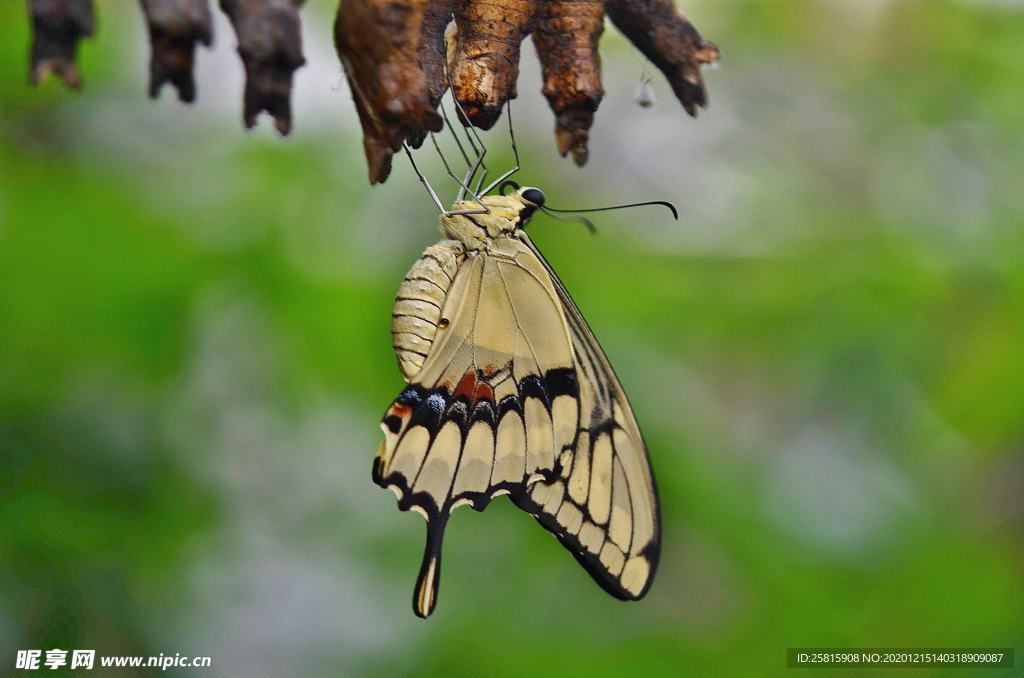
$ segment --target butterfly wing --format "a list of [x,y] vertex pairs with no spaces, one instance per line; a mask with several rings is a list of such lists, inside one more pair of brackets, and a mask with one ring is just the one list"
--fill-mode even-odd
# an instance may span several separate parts
[[516,235],[530,250],[545,269],[556,290],[572,341],[579,396],[579,422],[574,445],[561,454],[558,481],[533,485],[527,495],[516,501],[517,505],[536,516],[540,523],[555,534],[599,584],[610,594],[621,599],[638,599],[644,596],[653,580],[660,556],[660,510],[655,483],[644,441],[626,396],[608,360],[582,315],[558,277],[526,234],[520,230]]
[[529,485],[555,476],[556,452],[573,445],[579,421],[579,389],[573,362],[572,344],[556,287],[542,264],[528,247],[514,239],[502,238],[493,240],[489,252],[467,256],[458,269],[447,292],[436,334],[423,366],[390,407],[381,424],[386,437],[374,465],[374,481],[395,491],[401,510],[415,509],[427,519],[427,545],[414,596],[414,609],[419,616],[429,616],[436,602],[443,531],[451,510],[466,503],[481,511],[493,497],[509,493],[514,499],[524,496]]
[[489,252],[466,257],[457,271],[446,298],[434,342],[420,371],[388,410],[382,424],[386,436],[374,466],[374,481],[395,491],[401,510],[415,509],[427,519],[427,545],[414,596],[414,609],[419,616],[429,616],[436,602],[443,531],[451,510],[466,503],[481,511],[493,497],[504,494],[553,533],[605,590],[621,599],[638,599],[647,592],[656,570],[660,548],[660,522],[657,495],[642,437],[621,387],[604,354],[568,293],[532,242],[520,231],[517,239],[494,239]]

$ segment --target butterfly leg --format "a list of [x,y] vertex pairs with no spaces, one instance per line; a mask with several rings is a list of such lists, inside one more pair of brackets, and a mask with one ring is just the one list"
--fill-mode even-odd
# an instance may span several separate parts
[[426,189],[428,193],[443,214],[447,214],[448,212],[430,185],[427,179],[419,170],[408,147],[403,143],[403,148],[409,158],[413,168],[419,179]]
[[511,145],[515,159],[515,166],[488,185],[482,194],[485,195],[511,176],[520,169],[520,162],[517,147],[515,142],[511,114],[511,99],[506,103],[507,111],[507,115],[509,123],[509,130]]

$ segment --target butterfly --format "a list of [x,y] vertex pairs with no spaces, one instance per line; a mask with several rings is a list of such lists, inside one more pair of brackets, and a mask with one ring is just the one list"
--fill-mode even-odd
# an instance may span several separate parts
[[427,521],[426,549],[412,599],[415,614],[425,618],[433,612],[438,596],[442,542],[447,521],[453,509],[466,504],[481,512],[493,498],[504,495],[553,533],[604,590],[620,600],[642,599],[652,583],[659,560],[661,537],[659,500],[648,454],[633,412],[607,358],[568,292],[523,228],[546,199],[542,190],[508,182],[516,191],[457,203],[440,217],[444,241],[427,248],[400,285],[392,316],[393,347],[407,385],[387,410],[381,425],[385,437],[373,465],[373,481],[395,493],[400,509],[420,512]]

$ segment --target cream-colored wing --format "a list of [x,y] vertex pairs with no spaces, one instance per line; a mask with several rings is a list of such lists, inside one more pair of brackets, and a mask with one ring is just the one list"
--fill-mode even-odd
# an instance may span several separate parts
[[558,468],[559,480],[551,484],[539,483],[530,488],[529,494],[515,501],[521,508],[536,515],[541,524],[553,532],[604,589],[620,599],[638,599],[644,596],[654,578],[660,555],[660,510],[655,483],[644,441],[623,389],[598,342],[560,280],[526,234],[520,231],[517,236],[543,265],[557,292],[573,345],[575,374],[578,382],[579,426],[572,449],[563,451]]
[[374,481],[395,491],[401,510],[415,509],[427,519],[427,545],[414,596],[414,611],[423,618],[431,613],[436,602],[443,532],[450,512],[463,503],[481,511],[494,496],[507,493],[522,507],[531,484],[555,480],[561,451],[574,445],[579,419],[579,391],[569,330],[556,287],[543,264],[526,245],[512,238],[496,238],[487,252],[470,253],[462,260],[452,280],[421,368],[387,411],[382,423],[385,439],[374,465]]

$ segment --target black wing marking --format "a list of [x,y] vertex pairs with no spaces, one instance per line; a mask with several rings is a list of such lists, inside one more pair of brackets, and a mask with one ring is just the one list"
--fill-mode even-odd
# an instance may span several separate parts
[[622,387],[598,342],[559,278],[526,234],[519,230],[517,236],[541,262],[555,286],[569,329],[574,351],[574,363],[579,383],[580,421],[575,444],[570,454],[563,454],[558,481],[534,485],[528,495],[514,501],[553,533],[607,592],[621,599],[639,599],[645,595],[653,580],[660,557],[660,508],[648,454],[638,426]]

